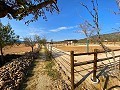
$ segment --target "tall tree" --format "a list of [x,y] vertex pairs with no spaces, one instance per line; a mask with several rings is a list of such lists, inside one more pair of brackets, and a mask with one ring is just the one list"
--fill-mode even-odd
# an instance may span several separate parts
[[59,10],[57,6],[57,0],[0,0],[0,18],[2,18],[6,16],[11,19],[13,18],[19,20],[21,20],[25,17],[29,15],[32,15],[33,17],[32,19],[27,21],[27,23],[28,23],[38,20],[38,17],[42,17],[40,16],[44,17],[42,18],[46,20],[47,19],[45,14],[46,10],[47,12],[51,12],[51,13],[55,11],[55,10],[59,12]]
[[[112,55],[114,63],[114,68],[116,72],[117,70],[116,65],[115,61],[116,62],[115,58],[115,54],[114,51],[104,45],[101,40],[100,35],[100,31],[99,22],[99,18],[98,5],[98,0],[91,0],[92,5],[92,9],[87,6],[86,4],[82,3],[81,4],[88,12],[89,14],[92,18],[93,22],[91,23],[90,23],[87,21],[90,26],[96,30],[96,33],[97,39],[96,39],[99,45],[105,50],[106,56],[107,58],[108,56],[108,52],[108,51],[112,51],[110,52],[109,53]],[[111,62],[108,58],[108,60],[111,65]]]
[[0,49],[1,55],[2,65],[4,63],[3,56],[4,55],[3,52],[3,48],[8,45],[13,45],[19,38],[19,37],[17,34],[16,36],[13,29],[12,31],[12,28],[10,24],[8,23],[7,25],[3,25],[0,21]]

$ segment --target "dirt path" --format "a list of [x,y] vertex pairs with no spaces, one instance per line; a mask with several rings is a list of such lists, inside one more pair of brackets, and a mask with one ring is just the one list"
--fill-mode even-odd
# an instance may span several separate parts
[[22,89],[25,90],[53,90],[53,84],[52,86],[53,82],[51,78],[52,77],[49,77],[46,73],[44,67],[45,69],[45,62],[46,64],[45,59],[45,49],[44,48],[40,51],[41,55],[40,58],[42,59],[37,59],[35,62],[35,66],[32,71],[32,74],[34,75],[32,75],[28,78],[26,84],[25,82],[26,86]]

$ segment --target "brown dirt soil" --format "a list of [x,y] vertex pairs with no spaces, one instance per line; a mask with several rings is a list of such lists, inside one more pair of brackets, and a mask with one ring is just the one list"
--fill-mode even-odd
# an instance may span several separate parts
[[52,81],[50,78],[50,77],[47,76],[44,71],[44,65],[45,67],[44,62],[40,62],[38,61],[32,72],[33,72],[33,76],[29,77],[27,83],[26,82],[27,86],[25,89],[26,90],[53,90],[51,89],[52,87],[52,83],[51,85]]
[[[65,51],[69,51],[80,52],[81,53],[82,52],[86,52],[86,45],[83,45],[79,46],[57,46],[57,48]],[[90,45],[89,47],[89,51],[92,51],[90,52],[94,51],[94,49],[104,50],[102,49],[103,48],[97,45]],[[120,49],[120,46],[116,46],[112,45],[112,46],[109,45],[108,47],[113,50],[116,49]]]
[[31,51],[31,47],[27,47],[23,44],[18,45],[8,46],[7,45],[4,49],[3,47],[3,53],[5,54],[18,53],[27,52]]

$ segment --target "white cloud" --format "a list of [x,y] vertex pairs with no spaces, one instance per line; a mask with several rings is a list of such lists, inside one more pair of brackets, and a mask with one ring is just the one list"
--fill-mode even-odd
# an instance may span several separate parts
[[67,27],[63,26],[64,27],[61,27],[54,29],[49,30],[49,31],[54,32],[58,32],[64,30],[76,28],[78,26],[71,26]]
[[120,25],[120,23],[115,23],[116,25]]
[[31,27],[33,28],[29,28],[29,33],[27,34],[31,36],[36,35],[43,35],[49,32],[45,31],[45,28],[37,28]]

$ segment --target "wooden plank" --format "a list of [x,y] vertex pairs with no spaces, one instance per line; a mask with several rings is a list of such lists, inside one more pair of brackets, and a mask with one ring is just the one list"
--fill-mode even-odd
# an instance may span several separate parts
[[[74,54],[74,56],[78,56],[85,55],[90,55],[95,53],[96,52],[90,52],[88,53],[78,53]],[[105,53],[105,51],[98,51],[97,53]],[[120,51],[120,49],[114,49],[116,50],[111,50],[113,51]],[[110,52],[112,51],[110,50],[106,52]]]
[[95,60],[92,60],[83,62],[74,63],[75,68],[77,66],[79,66],[89,64],[93,63],[94,61]]
[[[74,63],[75,68],[77,66],[83,65],[90,64],[91,64],[95,61],[94,60],[91,60],[89,61],[82,62]],[[107,59],[113,59],[113,57],[111,57],[107,58],[97,59],[97,62],[109,60]],[[116,58],[120,57],[120,55],[118,55],[116,56],[114,57]]]
[[120,56],[119,58],[119,71],[120,69]]

